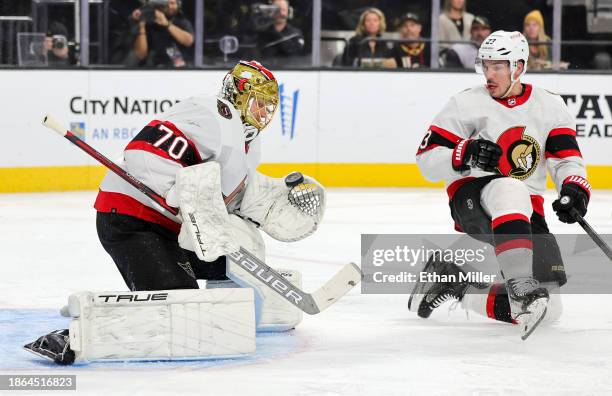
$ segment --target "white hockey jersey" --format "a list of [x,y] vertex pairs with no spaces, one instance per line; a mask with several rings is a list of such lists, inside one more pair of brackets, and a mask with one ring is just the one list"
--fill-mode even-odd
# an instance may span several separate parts
[[419,168],[426,179],[433,181],[445,180],[449,199],[461,185],[474,178],[495,174],[474,169],[459,173],[452,168],[452,159],[455,147],[461,140],[481,138],[498,143],[503,151],[498,170],[501,174],[521,180],[526,184],[531,195],[534,211],[543,216],[543,194],[546,188],[546,175],[548,170],[558,190],[571,176],[577,176],[578,183],[586,183],[585,166],[576,140],[575,121],[560,97],[540,88],[527,85],[520,96],[494,100],[483,85],[456,94],[435,118],[418,149],[416,157]]
[[[230,201],[243,188],[248,172],[255,170],[260,160],[260,144],[257,138],[246,145],[240,114],[230,103],[215,96],[204,95],[190,98],[176,104],[142,129],[128,144],[124,150],[124,159],[121,166],[137,179],[141,181],[163,197],[171,204],[176,173],[181,168],[198,164],[207,161],[217,161],[221,166],[221,187],[226,201]],[[109,172],[101,184],[99,193],[94,206],[98,211],[125,214],[159,224],[178,233],[180,229],[179,220],[114,173]]]

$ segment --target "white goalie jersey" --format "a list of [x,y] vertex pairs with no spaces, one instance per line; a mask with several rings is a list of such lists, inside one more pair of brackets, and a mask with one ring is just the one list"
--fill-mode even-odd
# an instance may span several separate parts
[[[230,202],[244,186],[248,172],[254,172],[260,161],[260,144],[257,138],[246,145],[240,114],[229,102],[212,95],[203,95],[187,99],[176,104],[142,129],[125,148],[123,162],[121,166],[136,178],[165,198],[170,206],[179,206],[173,197],[176,173],[182,168],[208,161],[219,162],[221,175],[221,189],[226,202]],[[177,218],[160,207],[135,188],[110,171],[101,184],[99,193],[94,206],[98,211],[125,214],[159,224],[178,233],[181,224]]]
[[576,140],[575,121],[560,97],[540,88],[526,85],[522,95],[503,99],[493,99],[483,86],[474,87],[454,95],[441,112],[436,116],[418,149],[416,157],[419,168],[426,179],[433,181],[445,180],[449,199],[462,184],[475,178],[495,174],[477,169],[460,172],[453,170],[452,159],[459,142],[466,139],[485,139],[499,144],[503,151],[497,171],[502,174],[523,181],[530,192],[534,211],[543,215],[543,194],[546,188],[546,175],[548,170],[557,188],[573,176],[582,181],[586,176],[585,166]]

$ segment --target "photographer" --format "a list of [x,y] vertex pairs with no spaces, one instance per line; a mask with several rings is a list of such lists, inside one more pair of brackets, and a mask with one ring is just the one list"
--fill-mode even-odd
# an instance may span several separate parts
[[194,42],[193,27],[187,18],[180,12],[178,0],[148,0],[143,7],[132,12],[131,18],[138,26],[137,35],[133,43],[133,52],[140,65],[155,66],[183,67],[192,61],[192,47]]
[[49,26],[49,28],[46,33],[43,48],[43,56],[46,56],[48,65],[52,67],[67,66],[70,64],[68,47],[67,42],[67,28],[62,23],[56,22],[52,22]]
[[257,47],[261,56],[265,58],[276,57],[283,57],[303,55],[304,47],[304,38],[301,30],[288,23],[290,13],[289,10],[289,4],[287,0],[273,0],[268,7],[273,10],[271,17],[259,16],[255,29],[258,30],[257,37]]

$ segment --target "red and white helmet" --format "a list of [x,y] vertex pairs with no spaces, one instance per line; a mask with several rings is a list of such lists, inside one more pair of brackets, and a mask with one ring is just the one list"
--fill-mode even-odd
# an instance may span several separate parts
[[[509,61],[511,74],[511,78],[513,83],[521,77],[526,72],[529,53],[529,47],[526,39],[523,34],[517,31],[509,32],[500,30],[492,33],[483,41],[479,49],[476,61],[476,72],[483,74],[482,65],[484,60],[505,60]],[[524,61],[524,67],[522,72],[515,80],[514,75],[519,61]]]

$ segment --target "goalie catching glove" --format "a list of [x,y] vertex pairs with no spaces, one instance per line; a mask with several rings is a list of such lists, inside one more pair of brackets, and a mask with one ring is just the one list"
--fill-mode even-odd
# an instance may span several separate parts
[[236,214],[257,224],[262,230],[275,239],[284,242],[291,242],[303,239],[315,232],[323,218],[325,207],[325,190],[315,179],[297,172],[292,173],[283,178],[274,178],[266,176],[258,172],[249,175],[246,188],[239,207]]
[[[300,240],[314,233],[323,218],[325,203],[324,188],[314,179],[294,172],[285,178],[272,178],[255,172],[247,177],[247,183],[240,200],[239,208],[232,211],[237,215],[254,223],[270,236],[280,241],[289,242]],[[195,252],[201,260],[210,262],[221,256],[238,251],[240,247],[230,223],[229,214],[222,197],[220,181],[220,166],[215,161],[184,168],[177,173],[176,182],[176,191],[183,220],[179,237],[179,243],[181,247]]]

